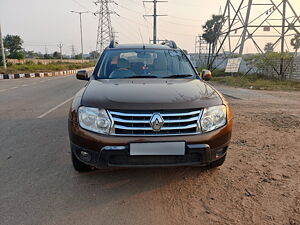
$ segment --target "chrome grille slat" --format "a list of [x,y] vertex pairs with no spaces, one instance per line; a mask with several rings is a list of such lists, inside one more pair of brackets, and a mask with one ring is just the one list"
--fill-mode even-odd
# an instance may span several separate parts
[[[149,120],[131,120],[116,118],[115,116],[114,120],[115,122],[128,123],[144,123],[149,124]],[[165,123],[179,123],[188,122],[197,121],[198,119],[198,115],[197,117],[193,117],[186,119],[170,120],[164,120]]]
[[[110,114],[113,115],[121,116],[132,117],[151,117],[152,115],[152,113],[126,113],[122,112],[110,111]],[[179,113],[161,113],[160,112],[161,116],[165,117],[178,116],[187,116],[199,114],[201,111],[202,110],[199,110],[195,111]]]
[[[113,127],[114,135],[135,136],[155,136],[166,135],[170,136],[175,135],[179,135],[194,134],[199,133],[198,128],[198,120],[202,114],[202,110],[167,110],[157,111],[157,110],[149,112],[141,111],[113,111],[107,110],[113,121]],[[154,131],[151,125],[150,126],[150,121],[154,113],[158,114],[162,117],[164,121],[163,125],[159,131]]]
[[[150,130],[151,132],[152,128],[150,127],[129,127],[117,125],[115,125],[116,130],[117,129],[130,130]],[[192,125],[177,127],[162,127],[161,129],[162,131],[166,130],[170,130],[185,129],[189,129],[197,127],[197,124],[192,124]]]

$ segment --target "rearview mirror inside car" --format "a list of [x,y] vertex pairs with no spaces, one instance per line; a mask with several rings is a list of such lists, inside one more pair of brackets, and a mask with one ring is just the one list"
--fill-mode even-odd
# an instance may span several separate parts
[[212,78],[212,74],[211,71],[207,70],[202,70],[202,79],[206,81],[208,81]]
[[89,78],[88,74],[86,70],[81,70],[77,72],[76,77],[77,79],[82,80],[89,80]]

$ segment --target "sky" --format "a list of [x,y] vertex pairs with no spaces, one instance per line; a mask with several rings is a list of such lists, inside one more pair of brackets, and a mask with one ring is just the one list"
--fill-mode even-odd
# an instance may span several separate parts
[[[44,53],[49,53],[60,50],[57,46],[59,43],[63,43],[63,52],[67,54],[71,53],[72,44],[75,46],[76,53],[80,53],[80,39],[79,16],[70,12],[71,10],[78,11],[89,11],[93,12],[97,11],[97,6],[91,0],[0,0],[0,21],[3,35],[9,34],[20,35],[24,42],[23,47],[27,50],[32,50]],[[202,33],[202,25],[214,14],[218,14],[225,8],[226,0],[169,0],[167,3],[158,3],[158,13],[168,15],[167,17],[158,17],[158,35],[159,39],[166,39],[175,40],[180,47],[191,52],[195,52],[195,36]],[[146,2],[144,6],[141,0],[115,0],[118,5],[112,3],[110,8],[121,16],[111,15],[112,25],[116,33],[119,43],[135,43],[148,42],[152,37],[152,18],[143,19],[143,14],[153,14],[153,4]],[[96,40],[98,19],[92,13],[83,15],[83,28],[84,50],[85,54],[96,49]],[[300,13],[300,0],[290,0],[296,11]],[[253,9],[253,17],[261,11],[265,11],[269,7],[265,6],[262,9]],[[253,48],[250,44],[246,47],[246,51],[252,52]],[[233,4],[237,5],[241,0],[232,0]],[[263,44],[269,40],[259,40]],[[259,3],[266,0],[253,0]],[[281,0],[273,0],[277,3]]]

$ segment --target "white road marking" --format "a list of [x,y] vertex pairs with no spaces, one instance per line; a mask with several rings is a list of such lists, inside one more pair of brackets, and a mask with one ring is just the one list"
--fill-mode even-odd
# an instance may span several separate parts
[[[4,92],[10,90],[16,89],[20,87],[24,87],[31,86],[35,84],[42,83],[48,81],[60,79],[65,78],[72,76],[74,75],[65,75],[67,76],[63,76],[52,78],[50,78],[36,82],[34,82],[27,84],[23,84],[19,86],[16,86],[5,89],[0,90],[0,92]],[[22,80],[18,80],[16,81],[20,81]]]
[[40,119],[43,118],[49,114],[62,106],[67,103],[71,101],[74,97],[72,97],[68,99],[54,107],[49,110],[36,118]]

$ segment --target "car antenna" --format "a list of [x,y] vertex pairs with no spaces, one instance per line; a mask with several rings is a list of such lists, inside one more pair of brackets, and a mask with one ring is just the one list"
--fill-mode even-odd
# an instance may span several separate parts
[[143,50],[145,50],[145,46],[141,32],[140,28],[139,27],[139,32],[142,42],[143,46]]

